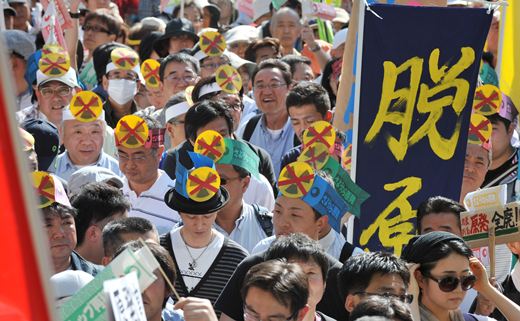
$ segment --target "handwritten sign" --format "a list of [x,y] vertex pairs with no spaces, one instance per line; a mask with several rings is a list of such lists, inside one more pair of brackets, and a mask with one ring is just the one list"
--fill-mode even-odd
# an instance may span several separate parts
[[[361,220],[356,220],[354,240],[364,249],[391,251],[400,256],[402,248],[415,234],[414,221],[418,204],[433,195],[441,195],[453,199],[459,199],[470,115],[481,55],[491,18],[485,9],[465,9],[400,6],[375,4],[370,6],[381,18],[368,11],[364,11],[362,32],[358,46],[362,48],[359,84],[359,101],[353,118],[358,120],[356,125],[352,151],[352,175],[357,185],[373,196],[363,203]],[[472,28],[463,25],[459,21],[472,21]]]
[[62,306],[61,311],[61,316],[63,321],[108,321],[107,304],[107,299],[103,292],[103,284],[106,280],[110,280],[127,274],[133,271],[137,273],[140,289],[145,290],[149,285],[155,281],[156,277],[153,273],[160,265],[147,247],[145,247],[133,253],[129,248],[119,255],[100,273],[88,284],[84,287]]
[[115,321],[147,321],[146,317],[140,289],[136,272],[134,271],[120,278],[106,281],[103,284],[105,293],[108,293],[111,306]]
[[520,202],[513,202],[502,206],[473,211],[463,212],[460,217],[463,238],[471,248],[486,246],[489,244],[488,238],[489,238],[488,232],[491,225],[495,225],[496,244],[502,244],[520,240],[520,233],[518,227],[520,216]]

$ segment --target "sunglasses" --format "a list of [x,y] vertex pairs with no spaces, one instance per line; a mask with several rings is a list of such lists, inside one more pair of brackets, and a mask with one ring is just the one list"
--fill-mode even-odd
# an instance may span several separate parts
[[470,275],[463,276],[459,278],[454,276],[448,276],[438,279],[430,275],[426,277],[438,283],[440,290],[444,292],[452,292],[458,287],[460,282],[462,290],[467,291],[472,288],[476,284],[477,279],[475,275],[470,274]]

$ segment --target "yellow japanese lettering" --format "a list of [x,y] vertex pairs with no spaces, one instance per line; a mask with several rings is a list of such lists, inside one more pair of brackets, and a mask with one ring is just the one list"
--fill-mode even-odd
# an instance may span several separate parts
[[[421,178],[415,177],[408,177],[398,182],[384,185],[384,190],[391,192],[403,187],[401,194],[394,199],[378,216],[376,220],[367,228],[363,230],[360,236],[360,245],[365,246],[378,230],[377,237],[382,245],[387,248],[393,248],[396,255],[400,255],[404,245],[408,244],[409,240],[415,235],[413,233],[414,225],[409,221],[416,216],[416,210],[413,210],[408,198],[418,192],[422,187],[422,182]],[[393,217],[389,217],[392,213],[396,213]]]

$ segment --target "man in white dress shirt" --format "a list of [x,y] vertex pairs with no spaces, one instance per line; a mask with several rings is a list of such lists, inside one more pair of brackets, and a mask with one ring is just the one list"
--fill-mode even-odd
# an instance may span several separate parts
[[121,171],[125,176],[123,180],[123,193],[129,199],[131,206],[129,217],[135,216],[149,219],[157,228],[159,234],[168,232],[180,219],[179,214],[167,206],[164,201],[164,196],[168,190],[174,187],[174,181],[163,171],[158,169],[160,159],[164,149],[164,131],[158,121],[148,116],[141,117],[133,115],[129,115],[122,118],[118,123],[115,130],[117,147],[119,156],[119,163]]

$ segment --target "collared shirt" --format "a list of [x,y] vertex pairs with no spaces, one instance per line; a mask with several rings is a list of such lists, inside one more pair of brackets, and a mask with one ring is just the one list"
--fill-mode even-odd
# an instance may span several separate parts
[[232,232],[229,234],[215,222],[214,224],[214,228],[224,235],[228,237],[242,246],[249,252],[255,247],[258,242],[267,237],[258,220],[256,217],[254,209],[251,205],[243,202],[242,212],[239,218],[235,222],[235,226]]
[[[267,127],[265,121],[265,116],[263,116],[255,128],[249,141],[251,143],[266,150],[270,154],[275,173],[275,177],[279,177],[282,156],[294,146],[294,132],[289,117],[287,120],[283,128],[278,133],[272,133]],[[237,134],[242,138],[243,130]],[[244,127],[241,129],[245,129],[245,125]]]
[[[112,107],[108,98],[103,105],[103,108],[105,112],[105,120],[108,126],[115,128],[120,119],[121,118],[116,116]],[[134,114],[137,110],[137,106],[135,102],[136,101],[132,101],[129,114]]]
[[155,225],[160,235],[168,232],[181,220],[178,212],[168,207],[164,201],[164,197],[167,191],[174,187],[175,183],[163,170],[159,170],[159,175],[155,183],[151,186],[149,190],[143,192],[138,196],[130,187],[126,177],[123,178],[123,193],[131,203],[131,208],[129,212],[129,217],[141,217],[149,220]]
[[346,242],[343,236],[331,228],[329,232],[323,237],[319,241],[324,250],[332,256],[336,258],[339,258],[343,247]]
[[[74,172],[82,167],[84,167],[73,164],[68,155],[68,151],[67,151],[57,156],[54,163],[49,167],[49,172],[52,172],[66,181],[68,181],[70,177]],[[98,159],[95,164],[91,165],[109,169],[119,176],[123,176],[119,168],[118,161],[112,157],[102,151]]]

